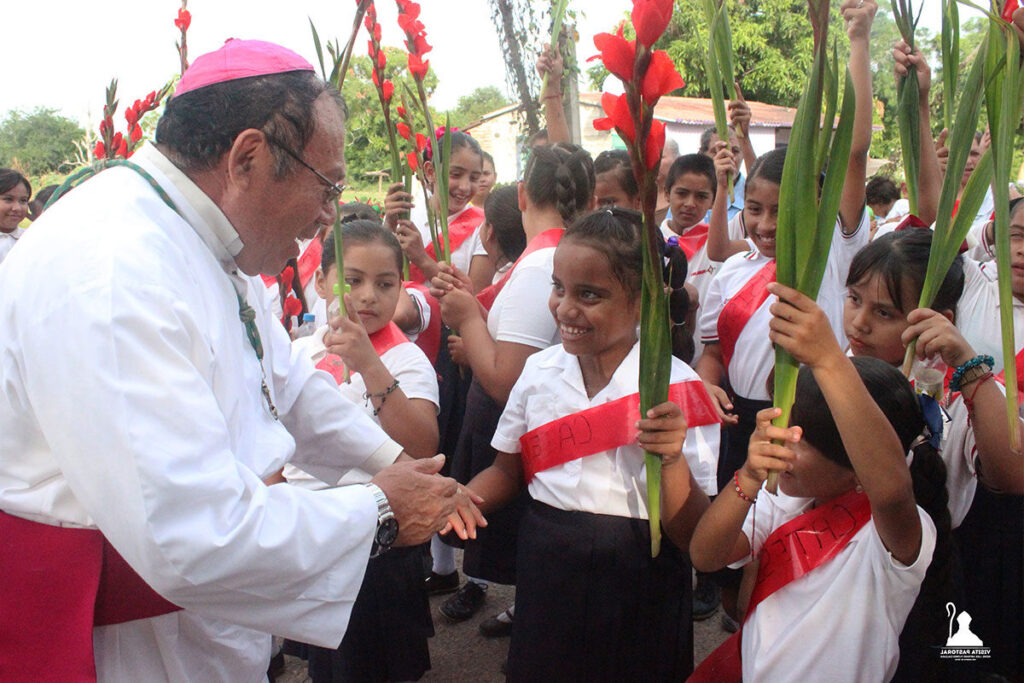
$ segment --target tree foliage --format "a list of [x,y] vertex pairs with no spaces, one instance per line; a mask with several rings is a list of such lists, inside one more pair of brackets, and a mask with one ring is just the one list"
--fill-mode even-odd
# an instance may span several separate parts
[[0,167],[18,167],[25,175],[38,176],[59,171],[66,164],[73,163],[76,151],[75,142],[85,139],[85,132],[77,123],[59,114],[53,109],[39,107],[28,113],[17,110],[10,111],[0,126]]
[[508,105],[510,101],[502,91],[496,86],[486,86],[478,88],[468,95],[463,96],[459,98],[456,108],[450,111],[452,125],[461,128],[480,119],[484,115]]

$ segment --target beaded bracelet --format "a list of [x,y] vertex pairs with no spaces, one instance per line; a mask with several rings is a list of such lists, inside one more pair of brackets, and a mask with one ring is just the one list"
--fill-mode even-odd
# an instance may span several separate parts
[[363,397],[365,401],[369,401],[374,398],[380,399],[380,404],[374,409],[372,414],[376,417],[380,412],[387,398],[399,385],[399,382],[396,378],[391,385],[385,390],[383,392],[375,393],[364,392]]
[[995,364],[994,358],[990,355],[978,355],[957,367],[950,380],[949,385],[950,390],[954,392],[960,391],[960,384],[966,372],[982,364],[986,365],[991,369]]
[[752,498],[748,496],[742,491],[738,478],[739,470],[737,470],[734,475],[734,488],[739,497],[746,502],[752,504],[756,503],[756,497]]

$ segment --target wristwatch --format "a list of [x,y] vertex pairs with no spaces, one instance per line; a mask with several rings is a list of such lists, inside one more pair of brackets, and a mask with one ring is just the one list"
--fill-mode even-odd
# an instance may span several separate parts
[[371,551],[371,558],[377,557],[388,551],[396,541],[399,531],[398,521],[395,517],[387,498],[383,491],[375,484],[370,483],[365,485],[371,490],[377,505],[378,515],[377,524]]

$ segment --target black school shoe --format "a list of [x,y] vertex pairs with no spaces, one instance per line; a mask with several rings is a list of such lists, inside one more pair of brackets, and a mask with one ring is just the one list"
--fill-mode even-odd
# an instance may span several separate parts
[[458,590],[460,581],[458,572],[457,570],[447,574],[442,575],[431,571],[429,576],[425,581],[426,591],[428,596],[438,595],[452,593]]
[[720,602],[720,588],[710,576],[697,573],[697,584],[693,592],[693,601],[692,616],[693,620],[698,621],[706,619],[713,615],[717,609]]
[[500,613],[492,616],[480,623],[479,630],[484,637],[493,638],[509,636],[512,630],[512,622],[514,618],[513,614],[507,609]]
[[482,606],[486,598],[486,591],[473,581],[466,581],[456,594],[445,601],[440,608],[440,612],[453,622],[460,622],[470,619]]

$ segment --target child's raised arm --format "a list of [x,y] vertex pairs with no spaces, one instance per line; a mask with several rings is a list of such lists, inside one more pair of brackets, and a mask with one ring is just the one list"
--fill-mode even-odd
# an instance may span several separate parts
[[929,225],[936,220],[939,197],[942,183],[936,144],[932,143],[929,103],[929,96],[931,81],[931,73],[929,65],[917,49],[912,54],[905,42],[900,41],[894,46],[893,53],[897,82],[906,76],[908,67],[913,66],[917,73],[919,89],[919,125],[921,145],[918,178],[918,217]]
[[562,102],[562,91],[563,59],[558,49],[546,44],[538,60],[537,71],[541,76],[548,75],[547,87],[541,95],[541,99],[544,109],[546,125],[549,143],[554,144],[559,142],[572,143],[568,122],[566,120]]
[[869,499],[876,528],[884,545],[897,560],[908,566],[915,562],[921,546],[922,532],[905,452],[893,427],[871,396],[852,363],[840,349],[824,313],[815,302],[796,290],[772,282],[767,288],[780,299],[771,307],[770,338],[811,369],[818,385],[827,402],[857,479]]
[[870,31],[874,16],[878,8],[876,0],[844,0],[840,9],[846,23],[850,44],[849,72],[854,86],[856,105],[852,144],[839,212],[843,232],[849,234],[855,231],[860,221],[865,205],[865,190],[867,158],[871,142],[873,114],[869,48]]
[[734,254],[749,251],[750,247],[746,240],[731,240],[728,233],[728,178],[733,169],[734,157],[727,141],[719,141],[712,147],[717,186],[714,203],[712,207],[707,240],[707,255],[710,260],[722,262]]

